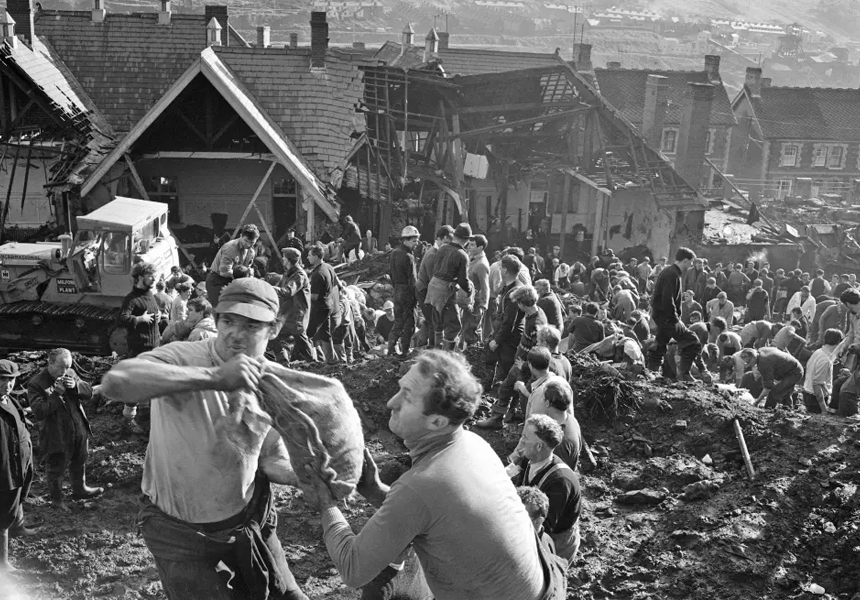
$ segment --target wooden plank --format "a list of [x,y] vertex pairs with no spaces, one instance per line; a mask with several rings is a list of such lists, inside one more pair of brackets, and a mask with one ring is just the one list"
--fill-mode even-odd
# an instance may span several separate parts
[[26,158],[25,167],[25,171],[24,182],[22,192],[21,205],[21,209],[23,213],[26,197],[29,179],[30,169],[30,162],[32,155],[33,147],[32,140],[30,140],[28,146],[28,150]]
[[214,146],[215,143],[226,133],[229,128],[239,120],[239,115],[236,113],[228,119],[226,123],[215,133],[211,140],[210,146]]
[[480,106],[467,106],[460,109],[460,114],[504,113],[502,112],[517,111],[540,110],[546,109],[583,107],[585,106],[582,102],[578,101],[542,102],[501,104]]
[[456,136],[450,135],[445,138],[450,138],[454,137],[461,138],[479,136],[483,134],[505,129],[518,127],[541,122],[544,123],[556,120],[581,112],[592,109],[593,105],[580,108],[528,118],[466,131],[461,133]]
[[258,186],[254,194],[242,215],[230,239],[235,239],[238,235],[240,230],[252,208],[256,207],[256,202],[259,196],[272,173],[275,167],[278,163],[276,161],[272,161],[265,175]]
[[184,114],[182,110],[177,109],[176,113],[191,130],[197,136],[205,143],[207,144],[207,149],[212,150],[208,143],[208,139],[204,133],[200,131],[194,123]]
[[133,180],[135,184],[142,196],[144,200],[150,200],[147,192],[137,170],[136,169],[128,153],[124,153],[124,159],[128,167]]

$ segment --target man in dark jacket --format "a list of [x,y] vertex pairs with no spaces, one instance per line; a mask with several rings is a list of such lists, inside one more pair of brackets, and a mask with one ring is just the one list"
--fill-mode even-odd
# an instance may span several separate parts
[[303,359],[317,360],[315,349],[309,340],[307,332],[310,314],[310,279],[301,264],[301,251],[293,247],[282,248],[282,254],[286,268],[285,272],[275,290],[278,295],[280,306],[280,314],[284,319],[282,329],[272,343],[273,350],[287,352],[284,343],[288,337],[293,337],[293,347],[292,354],[286,357],[288,361],[295,357],[299,357]]
[[517,450],[526,460],[522,466],[522,470],[516,478],[515,484],[538,487],[549,499],[549,510],[543,524],[545,530],[554,541],[557,554],[572,564],[580,545],[579,519],[581,514],[582,502],[580,482],[576,473],[553,452],[563,441],[563,429],[553,418],[545,414],[534,414],[527,419]]
[[676,339],[679,354],[678,379],[684,381],[691,381],[690,368],[701,352],[701,345],[696,335],[688,330],[680,318],[681,312],[682,278],[696,257],[692,250],[682,247],[676,252],[674,264],[663,269],[655,282],[652,301],[652,317],[657,326],[656,340],[648,352],[648,368],[653,371],[660,371],[670,340]]
[[351,251],[357,260],[361,242],[361,238],[360,229],[351,216],[348,215],[343,218],[343,229],[341,235],[343,242],[343,256],[345,263],[350,257]]
[[17,364],[8,360],[0,360],[0,572],[16,570],[8,561],[8,535],[34,535],[34,531],[24,527],[23,505],[28,495],[33,478],[32,446],[22,409],[10,395],[19,372]]
[[535,288],[539,294],[538,305],[544,312],[546,316],[548,324],[560,329],[564,326],[564,321],[563,308],[557,295],[551,288],[549,280],[545,279],[541,279],[535,282]]
[[[128,358],[133,358],[144,352],[150,351],[160,345],[159,310],[153,294],[156,270],[152,263],[140,262],[132,267],[133,290],[123,299],[118,320],[119,324],[125,327],[127,332]],[[137,405],[126,405],[123,410],[124,428],[129,434],[142,435],[146,432],[137,422]]]
[[436,347],[453,350],[462,327],[460,308],[456,297],[458,288],[468,297],[466,309],[471,310],[473,305],[473,287],[468,275],[469,257],[465,249],[472,237],[471,227],[464,222],[455,229],[452,242],[440,248],[435,257],[433,275],[429,283],[425,302],[433,307],[434,340]]
[[[394,289],[394,323],[388,338],[388,355],[404,359],[409,352],[411,340],[415,330],[415,308],[417,303],[416,292],[416,273],[415,260],[412,252],[419,240],[419,232],[414,226],[408,225],[401,231],[401,244],[392,251],[389,258],[389,273]],[[400,354],[396,353],[398,339],[400,343]]]
[[570,332],[573,336],[572,345],[571,349],[576,353],[591,345],[602,340],[606,337],[604,326],[598,319],[599,306],[595,302],[590,302],[585,305],[585,314],[574,318],[571,324]]
[[332,334],[339,325],[341,320],[340,303],[340,293],[337,276],[332,267],[323,260],[325,250],[321,245],[317,244],[309,248],[308,261],[311,266],[310,279],[311,306],[307,334],[322,350],[328,363],[336,363]]
[[56,508],[63,508],[62,480],[67,467],[71,476],[73,499],[88,499],[102,494],[105,490],[100,487],[89,487],[86,482],[86,463],[88,456],[88,441],[92,432],[81,402],[92,398],[92,387],[80,379],[73,369],[71,352],[62,348],[49,351],[47,366],[30,381],[27,391],[28,399],[34,416],[39,422],[41,451],[47,459],[46,471],[49,490],[52,502]]
[[424,252],[419,265],[416,282],[416,296],[424,318],[422,332],[426,333],[429,347],[436,347],[433,324],[433,307],[425,302],[429,283],[433,276],[435,268],[435,261],[438,250],[451,241],[453,237],[453,228],[449,225],[443,225],[435,234],[435,243]]

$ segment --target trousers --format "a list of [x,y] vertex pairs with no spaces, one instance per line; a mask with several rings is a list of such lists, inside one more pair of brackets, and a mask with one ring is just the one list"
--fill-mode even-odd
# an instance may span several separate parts
[[782,404],[786,406],[791,406],[791,394],[793,393],[795,386],[803,377],[803,369],[790,373],[788,376],[778,381],[771,389],[767,397],[765,404],[765,408],[773,408],[778,404]]
[[701,352],[701,344],[697,336],[686,327],[682,322],[663,322],[657,324],[658,330],[654,342],[648,352],[648,367],[653,370],[658,370],[661,366],[666,353],[669,342],[674,338],[677,343],[678,356],[682,359],[689,360],[691,364]]
[[73,439],[67,441],[66,452],[56,452],[48,454],[46,460],[46,474],[49,479],[54,478],[61,478],[68,469],[73,476],[82,472],[88,458],[88,434],[84,431],[82,432],[76,432]]
[[453,295],[444,306],[441,312],[433,307],[433,317],[434,333],[437,337],[441,335],[444,341],[450,343],[454,343],[459,335],[462,328],[461,314],[461,310],[456,301]]
[[417,301],[414,290],[411,286],[404,284],[396,284],[394,287],[394,322],[388,340],[389,345],[395,343],[399,340],[401,344],[401,352],[408,352],[412,337],[415,330],[415,308]]
[[11,528],[13,529],[22,527],[24,521],[23,508],[23,504],[28,496],[34,474],[32,464],[30,464],[24,474],[23,486],[10,490],[0,491],[0,531],[5,531]]

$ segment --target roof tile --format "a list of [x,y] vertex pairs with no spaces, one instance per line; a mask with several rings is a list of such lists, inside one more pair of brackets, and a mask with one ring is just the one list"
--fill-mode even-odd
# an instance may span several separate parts
[[838,141],[860,141],[860,90],[854,89],[770,87],[766,87],[761,89],[761,97],[752,99],[756,118],[761,126],[764,138],[771,139],[831,140]]

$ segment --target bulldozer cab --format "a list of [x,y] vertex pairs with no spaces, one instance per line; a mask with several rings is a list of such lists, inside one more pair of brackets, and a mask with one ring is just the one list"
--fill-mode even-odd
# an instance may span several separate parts
[[86,215],[77,217],[78,231],[67,260],[67,267],[74,276],[76,285],[81,292],[122,298],[130,292],[133,285],[131,271],[134,264],[143,261],[152,263],[156,268],[156,277],[169,275],[171,267],[179,264],[176,242],[167,228],[168,205],[160,203],[119,197],[106,205]]

